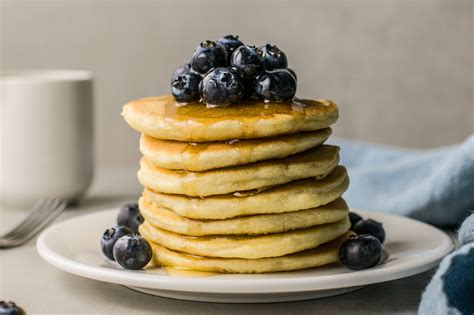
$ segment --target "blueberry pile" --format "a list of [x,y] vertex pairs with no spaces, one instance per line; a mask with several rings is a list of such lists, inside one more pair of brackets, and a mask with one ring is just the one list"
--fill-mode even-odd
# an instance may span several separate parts
[[358,235],[353,235],[341,245],[339,252],[340,261],[349,269],[358,270],[369,268],[377,265],[381,261],[383,254],[383,248],[382,244],[385,239],[385,232],[381,223],[371,219],[364,219],[359,215],[353,212],[349,212],[349,217],[351,224],[351,230]]
[[225,106],[238,103],[246,99],[260,99],[266,101],[280,102],[291,101],[295,95],[297,86],[297,80],[295,72],[288,67],[288,63],[285,53],[276,46],[268,44],[261,47],[243,44],[237,36],[227,35],[216,41],[207,40],[199,44],[193,53],[190,63],[180,66],[173,74],[171,78],[171,92],[178,103],[190,103],[202,101],[209,107]]
[[138,205],[134,203],[125,205],[120,209],[117,220],[119,225],[106,230],[102,236],[100,244],[103,254],[108,258],[115,261],[126,269],[135,270],[140,269],[147,265],[152,257],[152,251],[150,243],[138,234],[138,227],[144,220],[139,211]]

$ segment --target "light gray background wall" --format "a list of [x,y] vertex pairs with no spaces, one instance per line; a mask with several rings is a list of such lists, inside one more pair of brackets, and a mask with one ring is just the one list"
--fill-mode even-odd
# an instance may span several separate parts
[[298,95],[302,97],[329,98],[340,104],[341,116],[334,133],[339,136],[410,147],[430,147],[458,142],[474,131],[473,70],[473,1],[452,0],[440,1],[419,0],[299,1],[25,1],[1,1],[1,68],[83,68],[92,70],[96,75],[96,108],[97,158],[99,165],[126,166],[136,165],[138,157],[138,135],[127,127],[119,115],[122,104],[131,99],[169,92],[169,78],[174,68],[188,60],[195,46],[202,40],[215,39],[228,33],[237,34],[247,43],[263,44],[269,41],[277,45],[287,53],[291,66],[297,71],[299,78]]

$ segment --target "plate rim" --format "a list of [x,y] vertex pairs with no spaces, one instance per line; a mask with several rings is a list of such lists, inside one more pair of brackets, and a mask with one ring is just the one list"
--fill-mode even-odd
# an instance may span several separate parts
[[[446,233],[435,227],[426,223],[410,218],[387,213],[357,209],[351,209],[351,211],[366,213],[376,213],[380,215],[415,222],[442,234],[443,242],[430,262],[416,263],[400,268],[392,267],[388,273],[387,268],[383,268],[383,264],[373,268],[346,273],[292,278],[291,277],[258,279],[252,278],[228,278],[229,274],[224,274],[225,278],[217,276],[203,277],[179,277],[166,275],[152,274],[142,270],[138,271],[110,269],[77,261],[61,255],[48,246],[47,239],[59,226],[69,224],[76,220],[99,215],[105,215],[109,212],[117,211],[117,208],[110,208],[83,214],[57,223],[49,227],[41,233],[36,243],[36,249],[42,259],[59,269],[75,275],[90,279],[111,283],[153,289],[174,291],[229,294],[230,293],[250,293],[305,292],[336,289],[373,284],[399,279],[418,274],[431,269],[437,265],[442,258],[454,249],[453,241]],[[344,284],[350,274],[350,285]]]

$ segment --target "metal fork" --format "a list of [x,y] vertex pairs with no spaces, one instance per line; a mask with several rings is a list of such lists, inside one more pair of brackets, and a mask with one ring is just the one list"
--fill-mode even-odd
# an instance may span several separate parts
[[59,199],[40,199],[32,208],[26,217],[14,228],[9,232],[0,236],[0,249],[5,249],[20,246],[35,236],[59,215],[67,206],[67,202]]

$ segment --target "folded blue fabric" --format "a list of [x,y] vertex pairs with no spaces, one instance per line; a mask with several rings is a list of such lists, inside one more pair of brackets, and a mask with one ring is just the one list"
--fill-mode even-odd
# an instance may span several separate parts
[[350,186],[344,196],[350,207],[370,210],[387,212],[407,216],[439,226],[445,227],[458,225],[466,216],[469,208],[474,209],[474,133],[461,144],[429,150],[412,150],[339,139],[333,139],[330,143],[341,146],[341,163],[347,167],[351,182]]
[[[343,196],[351,207],[393,213],[407,216],[439,226],[446,227],[457,225],[471,212],[467,209],[474,209],[474,135],[470,135],[462,144],[430,150],[411,150],[338,139],[333,139],[331,143],[341,146],[341,163],[347,167],[351,182],[349,189]],[[426,289],[423,295],[419,310],[419,314],[474,314],[474,214],[463,223],[458,235],[461,248],[444,258],[438,270]]]
[[458,239],[461,247],[443,259],[439,268],[427,287],[423,294],[419,309],[419,315],[426,315],[463,314],[470,315],[474,314],[474,214],[471,214],[462,225],[458,233]]

